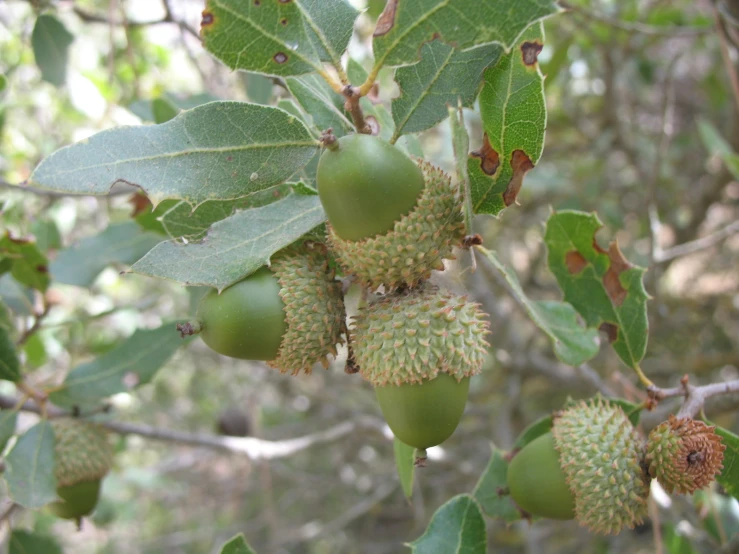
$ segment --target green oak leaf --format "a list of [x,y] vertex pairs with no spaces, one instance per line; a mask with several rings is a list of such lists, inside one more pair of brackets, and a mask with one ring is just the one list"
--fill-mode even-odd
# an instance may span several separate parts
[[214,287],[221,290],[242,279],[267,263],[274,253],[295,241],[324,221],[326,217],[319,198],[313,195],[293,194],[266,206],[239,211],[233,215],[214,224],[202,241],[185,244],[175,241],[162,242],[131,267],[132,272],[155,277],[170,279],[188,285],[202,285]]
[[480,89],[482,75],[485,68],[496,63],[503,51],[499,45],[486,45],[466,51],[459,51],[437,39],[421,46],[421,60],[416,64],[398,69],[395,78],[400,90],[400,95],[392,101],[392,113],[395,124],[394,138],[403,134],[423,131],[434,126],[448,116],[448,105],[456,106],[459,99],[464,107],[471,107]]
[[151,104],[152,114],[154,119],[154,123],[158,124],[165,123],[175,117],[180,113],[180,109],[170,100],[166,97],[160,97],[153,100]]
[[243,533],[234,537],[224,544],[219,554],[256,554],[256,553],[247,542],[243,534]]
[[543,25],[537,22],[524,32],[516,41],[515,47],[508,54],[501,57],[496,65],[488,67],[483,76],[483,86],[479,99],[480,111],[483,127],[482,147],[470,156],[468,165],[471,182],[473,208],[475,212],[496,215],[506,207],[515,202],[527,172],[535,166],[542,153],[547,118],[543,85],[544,79],[538,67],[537,56],[543,45]]
[[6,329],[0,327],[0,379],[16,382],[21,379],[21,367],[14,342]]
[[719,426],[716,426],[715,432],[723,438],[723,443],[727,446],[724,452],[723,469],[716,479],[723,486],[727,493],[733,496],[734,498],[739,499],[739,436]]
[[511,523],[523,517],[508,492],[507,478],[508,462],[504,452],[493,445],[490,460],[485,470],[478,481],[472,494],[479,503],[484,513],[489,517],[495,519],[501,519],[507,523]]
[[4,74],[0,73],[0,93],[4,92],[8,85],[8,80],[6,76]]
[[296,0],[303,15],[308,33],[312,38],[313,43],[320,59],[325,62],[329,62],[341,68],[341,56],[346,49],[351,38],[355,22],[359,12],[345,0]]
[[163,239],[157,234],[143,231],[134,221],[111,224],[100,234],[80,240],[77,244],[60,251],[52,263],[50,269],[55,282],[83,287],[91,286],[99,274],[107,267],[111,265],[128,265],[133,263],[143,256]]
[[197,240],[205,234],[212,224],[229,217],[239,210],[264,206],[286,197],[294,192],[296,186],[302,183],[284,183],[237,200],[215,201],[205,202],[193,210],[191,206],[183,201],[178,202],[164,210],[159,217],[161,223],[166,233],[172,238],[186,237],[190,240]]
[[598,352],[600,343],[597,326],[584,327],[578,320],[578,313],[572,305],[566,302],[552,301],[534,301],[528,298],[522,288],[516,275],[500,261],[495,253],[479,246],[479,251],[483,253],[491,264],[500,272],[508,284],[513,294],[524,308],[534,323],[549,336],[553,343],[555,355],[563,362],[569,365],[577,366],[594,357]]
[[574,211],[554,212],[547,221],[545,239],[548,250],[548,265],[564,294],[564,300],[573,306],[591,328],[598,328],[606,333],[613,348],[625,364],[636,370],[646,351],[648,332],[647,308],[646,304],[649,297],[644,288],[643,277],[645,269],[633,265],[624,258],[614,241],[607,250],[602,249],[595,240],[595,233],[603,226],[597,215]]
[[3,452],[9,440],[15,433],[18,412],[11,410],[2,410],[0,413],[0,455]]
[[50,423],[46,420],[42,420],[20,436],[13,447],[5,458],[6,466],[4,476],[8,486],[9,495],[13,501],[28,509],[39,508],[56,499],[56,480],[54,472],[55,463],[54,440],[54,433]]
[[475,498],[468,494],[462,494],[452,498],[440,507],[434,514],[424,534],[413,542],[408,544],[413,554],[447,554],[451,553],[468,554],[485,554],[487,550],[487,538],[485,525],[480,506]]
[[56,405],[66,407],[91,405],[106,397],[122,392],[126,392],[150,382],[162,366],[169,360],[176,350],[185,344],[176,330],[176,322],[170,322],[154,329],[140,329],[116,347],[95,359],[77,366],[71,370],[59,388],[50,394],[50,399]]
[[45,292],[50,284],[48,261],[34,240],[25,238],[16,238],[7,233],[0,237],[0,256],[12,261],[10,273],[17,282],[28,287]]
[[36,63],[41,71],[42,79],[56,86],[65,84],[68,58],[68,49],[75,38],[55,16],[47,14],[42,14],[37,19],[31,37],[31,43]]
[[534,22],[557,12],[558,8],[552,0],[518,0],[515,4],[508,2],[469,0],[418,0],[412,1],[388,0],[385,9],[379,18],[374,34],[373,47],[377,67],[408,65],[418,60],[420,46],[435,36],[459,49],[465,50],[478,45],[497,43],[508,49],[525,29]]
[[318,145],[300,120],[278,108],[240,102],[211,102],[183,112],[164,124],[116,128],[100,132],[80,142],[61,149],[47,157],[34,171],[29,181],[39,188],[72,194],[105,195],[114,183],[123,182],[140,186],[155,206],[165,199],[183,200],[196,206],[208,200],[225,200],[241,198],[285,181],[307,164],[318,150]]
[[352,123],[343,108],[344,101],[342,97],[334,92],[324,79],[315,74],[285,79],[290,92],[306,113],[310,114],[314,125],[320,132],[332,127],[335,136],[340,137],[352,132],[354,128]]
[[322,64],[314,45],[315,32],[309,33],[301,8],[296,1],[285,2],[273,0],[206,0],[201,23],[201,34],[205,48],[233,70],[240,69],[267,75],[282,76],[293,76],[322,70]]
[[9,549],[8,554],[63,554],[63,550],[61,546],[53,536],[19,529],[14,529],[11,534],[8,544]]
[[406,498],[411,498],[413,491],[413,487],[415,471],[415,448],[406,444],[394,437],[394,453],[396,468],[401,485]]

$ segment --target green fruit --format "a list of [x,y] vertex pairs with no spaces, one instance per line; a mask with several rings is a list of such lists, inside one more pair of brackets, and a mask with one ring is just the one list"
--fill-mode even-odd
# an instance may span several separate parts
[[320,158],[316,177],[319,195],[329,221],[337,235],[345,240],[356,241],[390,231],[398,219],[409,212],[416,204],[424,186],[424,178],[419,167],[401,151],[379,137],[363,134],[354,134],[339,138],[333,148],[326,148]]
[[390,290],[400,287],[414,287],[431,276],[431,270],[444,270],[443,259],[453,259],[452,251],[455,245],[461,244],[464,236],[464,226],[458,189],[452,185],[451,178],[442,171],[425,162],[419,161],[425,180],[425,188],[415,208],[395,222],[394,227],[386,233],[358,241],[345,240],[337,235],[333,228],[329,226],[329,243],[339,262],[347,273],[354,274],[360,283],[373,289],[381,285]]
[[58,517],[66,519],[77,520],[91,513],[94,509],[98,501],[101,483],[100,479],[97,480],[82,482],[69,486],[57,488],[57,494],[61,500],[53,503],[49,505],[50,510]]
[[198,313],[203,339],[207,345],[217,352],[235,358],[264,361],[283,372],[310,373],[314,364],[320,362],[327,368],[329,354],[336,355],[336,347],[345,331],[345,315],[341,288],[328,264],[325,246],[307,241],[301,247],[290,247],[275,255],[269,268],[265,267],[221,292],[211,291],[202,299]]
[[78,520],[92,512],[98,500],[101,480],[109,471],[113,461],[113,452],[107,438],[107,432],[99,425],[86,421],[73,418],[59,418],[51,421],[55,439],[55,476],[57,483],[57,494],[61,500],[50,504],[50,510],[59,517]]
[[649,478],[644,467],[645,444],[637,431],[619,406],[597,397],[588,401],[577,402],[560,413],[554,421],[552,432],[569,488],[575,500],[575,516],[578,522],[596,533],[609,534],[619,533],[624,527],[632,528],[642,522],[647,513],[647,500],[649,493]]
[[266,361],[275,359],[287,327],[284,304],[280,296],[280,285],[277,278],[267,267],[263,267],[243,280],[229,287],[219,294],[214,290],[209,291],[201,301],[198,314],[202,327],[201,335],[205,343],[216,352],[234,358]]
[[375,390],[383,415],[393,433],[400,441],[421,450],[440,444],[450,437],[456,428],[464,411],[469,389],[469,378],[464,378],[459,382],[449,374],[441,373],[434,379],[418,384],[412,384],[377,386]]
[[561,520],[568,520],[575,518],[575,503],[566,481],[566,477],[560,465],[559,454],[555,448],[554,436],[550,433],[546,433],[532,441],[513,457],[508,467],[507,482],[511,497],[521,509],[533,515]]
[[486,354],[488,325],[477,304],[467,302],[466,298],[428,286],[400,294],[388,295],[360,310],[355,319],[352,334],[354,359],[363,377],[373,384],[382,410],[392,430],[401,441],[422,450],[441,443],[453,433],[463,412],[469,386],[469,377],[480,372]]

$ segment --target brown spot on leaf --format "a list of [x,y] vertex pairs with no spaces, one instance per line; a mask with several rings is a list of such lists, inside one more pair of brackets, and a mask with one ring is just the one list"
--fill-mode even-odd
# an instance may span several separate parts
[[35,267],[35,268],[37,272],[42,273],[48,273],[48,268],[47,266],[43,264],[40,264]]
[[376,136],[380,134],[381,127],[377,119],[373,116],[367,116],[365,119],[365,123],[369,126],[371,133],[369,134]]
[[130,217],[134,218],[143,213],[147,212],[152,206],[151,202],[145,194],[141,193],[135,193],[128,199],[128,203],[132,206],[133,210]]
[[607,253],[611,263],[610,267],[603,277],[603,284],[610,299],[617,306],[621,306],[626,298],[627,292],[620,282],[620,274],[624,271],[633,267],[624,257],[615,241],[609,245],[609,249]]
[[275,190],[272,194],[274,198],[279,198],[281,196],[281,192],[279,190]]
[[530,42],[526,41],[520,46],[522,53],[523,63],[528,66],[531,66],[536,64],[538,60],[538,54],[542,51],[543,47],[542,43],[536,42]]
[[261,1],[259,0],[254,0],[254,4],[257,8],[258,7],[261,5]]
[[484,173],[491,176],[495,174],[500,163],[498,153],[491,145],[487,134],[484,134],[482,147],[477,151],[472,152],[471,156],[476,157],[481,159],[480,167]]
[[285,63],[288,59],[288,57],[285,53],[281,52],[276,53],[273,58],[276,63],[281,64]]
[[286,26],[288,22],[287,18],[283,18],[281,19],[280,20],[280,24],[284,26]]
[[206,27],[212,25],[215,21],[215,17],[213,13],[206,10],[202,11],[201,28]]
[[618,338],[618,329],[617,325],[610,323],[605,322],[600,325],[599,330],[604,333],[605,333],[608,338],[610,344],[614,343]]
[[522,186],[524,177],[527,172],[534,167],[529,157],[521,150],[515,150],[512,155],[511,164],[513,174],[503,195],[504,205],[508,206],[514,203]]
[[375,37],[381,36],[386,34],[394,27],[397,8],[399,0],[388,0],[386,5],[383,11],[379,17],[373,35]]
[[567,269],[570,274],[575,275],[581,272],[587,265],[587,260],[577,251],[568,251],[565,257],[565,262]]
[[226,161],[230,162],[231,161],[233,160],[233,156],[232,155],[228,155],[230,156],[227,156]]

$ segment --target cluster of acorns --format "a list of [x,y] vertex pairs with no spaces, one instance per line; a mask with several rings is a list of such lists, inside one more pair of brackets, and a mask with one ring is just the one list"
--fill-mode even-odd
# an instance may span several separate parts
[[646,442],[619,406],[598,397],[588,401],[580,401],[555,414],[551,431],[540,436],[529,443],[513,457],[508,467],[507,480],[510,495],[521,510],[530,515],[563,520],[574,519],[596,533],[613,534],[642,523],[646,513],[651,479],[655,479],[670,493],[690,494],[709,485],[722,468],[724,445],[712,427],[690,418],[672,417],[652,430]]
[[[325,366],[345,337],[350,342],[350,363],[374,386],[383,413],[395,436],[419,450],[418,459],[425,459],[425,449],[440,444],[455,431],[466,403],[470,376],[480,372],[486,352],[488,325],[478,305],[456,294],[438,289],[427,282],[433,270],[444,269],[443,260],[451,258],[453,246],[462,244],[464,230],[460,193],[447,174],[423,161],[414,161],[381,138],[357,133],[337,139],[329,134],[324,137],[324,149],[317,170],[318,192],[329,221],[327,246],[314,242],[297,243],[277,253],[268,265],[220,293],[211,290],[200,303],[197,328],[206,344],[221,354],[237,358],[264,361],[282,372],[309,373],[317,361]],[[361,307],[348,330],[341,287],[328,257],[332,253],[345,275],[363,286],[373,299]]]

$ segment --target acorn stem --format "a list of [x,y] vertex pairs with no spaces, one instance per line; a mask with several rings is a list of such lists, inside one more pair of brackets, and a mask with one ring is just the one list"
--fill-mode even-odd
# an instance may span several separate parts
[[192,322],[179,323],[176,325],[176,329],[180,334],[181,338],[198,334],[202,331],[202,321],[196,320]]
[[415,467],[426,467],[427,459],[427,453],[426,449],[416,449],[416,457],[414,463]]

